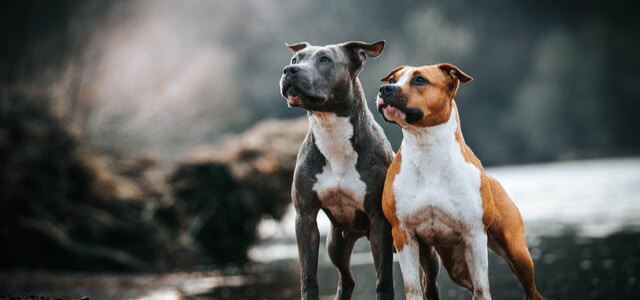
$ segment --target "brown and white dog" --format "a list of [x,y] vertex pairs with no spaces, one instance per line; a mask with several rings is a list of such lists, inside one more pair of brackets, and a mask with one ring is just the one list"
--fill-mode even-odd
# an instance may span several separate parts
[[420,265],[424,269],[426,295],[430,299],[434,293],[428,289],[436,289],[437,263],[428,258],[434,247],[453,281],[473,292],[473,299],[490,299],[487,246],[505,259],[522,285],[528,299],[542,299],[534,283],[534,266],[526,243],[522,218],[517,208],[498,181],[486,174],[479,160],[465,143],[461,132],[458,112],[454,99],[460,82],[467,82],[473,79],[451,63],[419,67],[401,66],[396,68],[381,80],[387,82],[380,87],[377,101],[378,109],[385,119],[402,127],[403,141],[387,173],[383,193],[383,212],[390,223],[403,277],[407,299],[423,299],[420,278]]

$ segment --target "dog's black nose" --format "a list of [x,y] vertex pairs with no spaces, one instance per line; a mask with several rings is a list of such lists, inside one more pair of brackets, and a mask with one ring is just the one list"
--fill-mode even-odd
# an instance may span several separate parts
[[284,68],[283,73],[285,75],[293,75],[299,72],[300,68],[299,66],[295,65],[289,65]]
[[389,84],[382,84],[379,89],[379,93],[382,98],[391,94],[394,93],[395,89],[396,89],[395,85]]

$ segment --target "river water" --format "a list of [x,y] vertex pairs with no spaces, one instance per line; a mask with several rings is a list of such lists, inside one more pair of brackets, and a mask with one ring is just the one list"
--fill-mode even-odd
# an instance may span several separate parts
[[[536,281],[540,291],[548,299],[640,299],[640,158],[621,158],[488,168],[487,173],[500,181],[519,208],[524,219],[528,243],[536,265]],[[253,260],[271,264],[275,262],[290,263],[294,271],[290,276],[297,278],[297,255],[293,227],[294,213],[291,208],[282,222],[264,221],[259,228],[262,242],[250,251],[250,256]],[[374,299],[375,279],[371,257],[366,239],[361,239],[356,246],[352,260],[352,265],[356,279],[355,299]],[[490,252],[490,271],[491,289],[494,299],[523,299],[523,294],[518,283],[503,260]],[[337,275],[330,263],[322,243],[320,253],[319,276],[322,294],[330,300],[335,291]],[[444,270],[438,277],[444,299],[470,299],[469,293],[453,284]],[[293,285],[283,294],[273,295],[274,299],[281,297],[295,299],[297,295],[297,281],[292,279]],[[318,222],[321,234],[326,235],[330,223],[321,212]],[[396,261],[395,266],[395,290],[400,294],[403,290],[400,272]],[[396,295],[396,299],[404,299],[404,295]]]
[[[640,299],[640,157],[609,159],[488,168],[487,173],[498,178],[518,206],[524,219],[528,243],[536,268],[536,283],[541,294],[547,299]],[[270,220],[263,221],[259,227],[260,242],[250,250],[249,254],[254,263],[234,269],[203,271],[179,271],[162,274],[128,275],[124,274],[64,273],[37,271],[0,273],[0,299],[9,299],[1,293],[12,295],[42,294],[71,300],[85,295],[92,299],[198,300],[213,299],[269,299],[278,300],[299,299],[299,278],[296,243],[294,237],[294,211],[290,209],[281,222]],[[355,247],[351,263],[356,282],[353,300],[375,299],[375,275],[367,239],[360,239]],[[517,281],[504,261],[490,251],[490,282],[493,299],[524,299],[524,295]],[[327,258],[323,238],[320,251],[318,276],[322,299],[333,299],[337,281],[337,273]],[[471,299],[470,293],[452,283],[443,269],[438,277],[442,299]],[[394,285],[397,299],[404,299],[401,273],[397,261],[394,264]],[[321,234],[325,236],[329,226],[327,218],[321,213],[318,221]]]

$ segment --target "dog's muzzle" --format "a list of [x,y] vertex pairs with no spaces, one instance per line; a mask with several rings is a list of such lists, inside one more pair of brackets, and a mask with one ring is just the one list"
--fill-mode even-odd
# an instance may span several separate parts
[[404,94],[398,93],[398,89],[396,85],[392,84],[384,84],[380,86],[378,95],[377,106],[379,112],[387,122],[388,121],[384,115],[383,111],[386,107],[391,106],[401,111],[406,115],[405,120],[407,123],[411,123],[416,122],[422,119],[424,115],[421,109],[415,108],[411,108],[407,106],[408,100]]

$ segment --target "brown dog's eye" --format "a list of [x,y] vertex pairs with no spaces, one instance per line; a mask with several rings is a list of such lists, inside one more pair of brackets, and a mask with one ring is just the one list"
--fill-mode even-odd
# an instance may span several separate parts
[[425,78],[419,75],[417,75],[413,78],[413,82],[416,84],[420,84],[418,85],[425,84],[429,83],[429,81]]
[[396,82],[394,77],[393,76],[388,79],[388,83],[392,84]]

